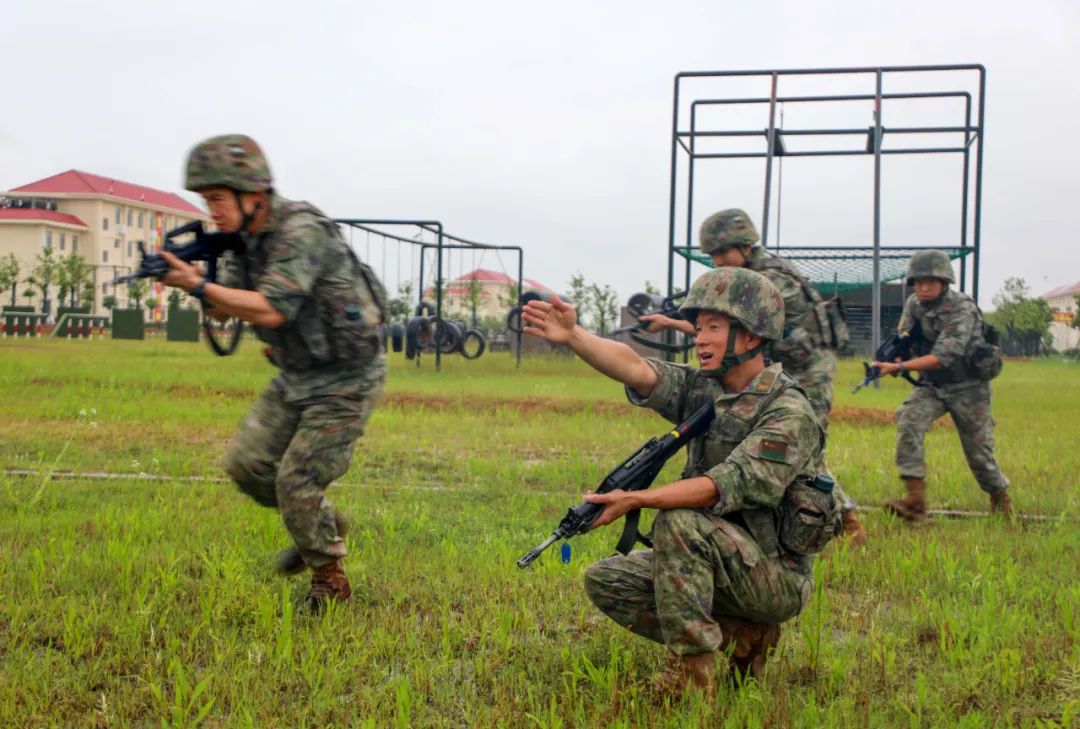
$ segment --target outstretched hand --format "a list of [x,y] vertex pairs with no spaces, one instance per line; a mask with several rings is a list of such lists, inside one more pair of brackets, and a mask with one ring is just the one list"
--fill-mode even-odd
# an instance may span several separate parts
[[639,317],[639,321],[647,324],[646,332],[657,332],[669,329],[675,329],[678,325],[676,320],[662,314],[647,314]]
[[890,375],[894,376],[898,374],[900,370],[898,363],[892,362],[884,362],[874,361],[871,366],[875,368],[880,372],[881,376],[885,376]]
[[534,300],[527,303],[522,310],[522,316],[526,324],[523,330],[525,333],[541,337],[550,342],[558,344],[564,344],[570,341],[577,323],[576,316],[573,306],[559,298],[556,294],[552,294],[550,303],[540,300]]

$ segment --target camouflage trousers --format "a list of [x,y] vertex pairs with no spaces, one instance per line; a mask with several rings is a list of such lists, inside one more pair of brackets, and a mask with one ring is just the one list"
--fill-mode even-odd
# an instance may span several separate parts
[[804,378],[809,381],[800,380],[800,385],[804,390],[808,399],[826,434],[826,447],[822,447],[822,458],[818,469],[833,478],[836,483],[834,493],[843,513],[857,510],[857,503],[849,496],[844,491],[839,482],[827,467],[825,459],[828,431],[828,415],[831,410],[834,392],[832,375],[835,371],[835,359],[833,356],[831,369],[828,378]]
[[307,564],[316,567],[346,556],[345,544],[335,525],[335,510],[324,494],[326,487],[348,470],[357,439],[361,436],[381,390],[381,380],[358,382],[355,387],[336,387],[333,395],[312,396],[297,402],[288,397],[288,390],[280,377],[273,381],[256,402],[243,422],[226,458],[226,469],[240,489],[261,505],[277,508],[292,539]]
[[991,395],[989,383],[977,380],[949,385],[916,387],[897,411],[896,461],[902,478],[926,479],[924,439],[933,422],[946,413],[950,414],[955,424],[967,462],[981,489],[992,494],[1005,490],[1009,483],[997,464],[994,454],[993,420],[991,416]]
[[591,565],[585,572],[585,590],[594,604],[617,623],[642,636],[663,644],[678,656],[717,651],[723,637],[717,619],[728,617],[759,623],[778,623],[797,615],[811,595],[812,577],[798,570],[795,563],[766,555],[746,530],[722,518],[697,509],[661,510],[654,523],[654,548],[614,556]]

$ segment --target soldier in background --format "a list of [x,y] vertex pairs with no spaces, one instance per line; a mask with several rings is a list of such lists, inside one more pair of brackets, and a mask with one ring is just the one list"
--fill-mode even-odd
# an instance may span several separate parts
[[694,324],[700,369],[641,357],[625,344],[590,334],[577,324],[574,309],[554,295],[551,302],[532,301],[523,310],[526,332],[569,347],[596,370],[626,385],[628,399],[677,423],[711,401],[717,413],[709,431],[688,444],[688,459],[681,480],[642,491],[589,494],[585,499],[606,506],[596,524],[609,524],[635,508],[657,508],[652,548],[610,557],[591,566],[584,577],[590,600],[619,624],[668,648],[670,661],[655,685],[661,692],[713,691],[715,673],[728,670],[726,651],[730,650],[735,667],[756,674],[762,670],[768,651],[779,641],[780,623],[798,614],[812,595],[812,557],[792,551],[778,536],[781,504],[790,485],[815,478],[824,440],[823,428],[801,388],[778,364],[765,365],[765,347],[783,336],[783,301],[777,288],[760,274],[740,269],[720,268],[707,272],[694,283],[680,311]]
[[1001,371],[1000,352],[988,342],[981,312],[971,298],[948,287],[955,279],[948,255],[939,250],[917,252],[908,263],[907,282],[915,290],[907,299],[899,326],[900,332],[912,332],[917,326],[920,332],[914,347],[922,350],[913,359],[897,362],[874,362],[884,375],[896,375],[905,371],[921,372],[920,385],[914,389],[897,411],[896,461],[908,491],[905,498],[888,502],[886,508],[906,520],[917,522],[926,518],[925,483],[926,474],[924,439],[934,420],[948,412],[955,423],[968,464],[981,489],[990,495],[991,512],[1011,517],[1011,500],[1007,490],[1009,483],[995,460],[990,380]]
[[214,318],[237,317],[254,325],[272,363],[280,370],[245,418],[226,458],[226,470],[241,489],[261,505],[277,508],[295,545],[279,557],[279,568],[288,574],[313,569],[306,605],[314,613],[323,611],[328,600],[347,600],[352,592],[341,562],[345,556],[344,521],[324,495],[327,485],[347,472],[356,442],[381,393],[385,378],[385,365],[377,334],[385,308],[385,291],[369,267],[359,261],[339,233],[337,225],[309,203],[288,201],[274,192],[269,165],[259,146],[246,135],[225,135],[208,139],[193,147],[187,160],[185,188],[201,194],[219,231],[240,233],[247,251],[231,262],[221,283],[208,283],[199,269],[163,252],[172,269],[163,281],[199,299]]
[[[827,431],[829,414],[833,399],[833,382],[837,366],[834,348],[838,336],[820,295],[790,262],[765,250],[759,243],[760,238],[749,216],[740,209],[727,209],[711,215],[702,224],[699,237],[699,247],[719,267],[745,268],[765,275],[780,291],[785,305],[784,336],[773,343],[765,354],[772,360],[780,362],[786,372],[799,382]],[[857,506],[837,484],[835,492],[843,505],[844,536],[854,547],[866,543],[867,535],[856,514]],[[693,329],[690,323],[656,314],[640,317],[650,323],[649,330],[676,329],[692,336]]]

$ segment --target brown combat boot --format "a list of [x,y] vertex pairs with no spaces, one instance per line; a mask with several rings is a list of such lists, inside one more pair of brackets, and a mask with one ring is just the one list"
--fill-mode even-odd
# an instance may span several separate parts
[[680,656],[670,653],[664,670],[652,680],[652,690],[659,694],[669,694],[676,699],[695,691],[703,691],[706,697],[711,698],[715,696],[715,679],[717,659],[717,653],[704,653],[699,654]]
[[350,584],[342,566],[342,560],[338,559],[320,566],[313,568],[310,591],[305,600],[305,605],[310,614],[319,615],[325,611],[327,603],[331,600],[346,601],[350,598],[352,593]]
[[779,623],[762,624],[736,619],[726,618],[719,621],[724,637],[720,649],[730,652],[730,665],[744,676],[762,677],[769,652],[778,644],[781,631]]
[[917,478],[906,478],[907,494],[904,499],[888,501],[885,505],[886,510],[909,522],[923,522],[927,517],[927,509],[925,499],[925,480]]
[[[306,570],[308,566],[295,546],[292,546],[279,552],[276,558],[276,572],[283,576],[290,576],[298,574]],[[335,510],[334,518],[338,535],[343,538],[348,534],[349,523],[341,513]]]
[[858,519],[855,510],[843,512],[842,519],[842,535],[851,547],[859,547],[865,544],[868,540],[868,536],[865,529]]
[[1005,489],[990,495],[991,509],[991,516],[998,515],[1003,517],[1007,520],[1011,520],[1013,516],[1011,499],[1008,493],[1007,489]]

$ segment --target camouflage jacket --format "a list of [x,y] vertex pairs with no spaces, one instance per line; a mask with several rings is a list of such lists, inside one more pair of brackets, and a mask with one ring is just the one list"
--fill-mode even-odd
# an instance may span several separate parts
[[299,396],[318,393],[332,384],[369,371],[371,363],[381,357],[377,334],[385,303],[385,293],[371,269],[359,261],[338,232],[336,224],[308,203],[290,201],[274,194],[267,223],[258,235],[245,235],[246,253],[229,261],[222,284],[258,291],[286,318],[278,328],[254,327],[257,336],[268,345],[268,358],[281,369],[287,386]]
[[784,339],[770,345],[766,355],[772,360],[781,362],[786,372],[803,384],[831,380],[835,367],[835,355],[825,345],[825,329],[828,325],[821,297],[789,261],[767,252],[760,246],[755,246],[748,257],[746,267],[767,277],[779,290],[784,302],[785,316]]
[[946,288],[942,295],[932,302],[922,303],[914,293],[908,296],[898,327],[899,332],[909,331],[918,323],[921,328],[922,345],[915,354],[934,354],[942,365],[943,369],[923,374],[934,384],[950,384],[973,379],[968,371],[966,358],[972,346],[982,340],[982,315],[974,301],[965,294]]
[[777,364],[770,364],[740,392],[727,392],[718,378],[702,374],[695,368],[648,358],[648,362],[657,373],[659,380],[653,392],[645,399],[627,387],[628,398],[633,404],[651,408],[673,423],[680,422],[707,402],[714,402],[716,417],[707,433],[689,443],[687,463],[682,477],[708,476],[715,482],[719,500],[711,509],[712,513],[745,526],[767,554],[777,550],[775,527],[778,508],[788,486],[798,479],[814,479],[824,441],[823,430],[809,402],[796,382]]

